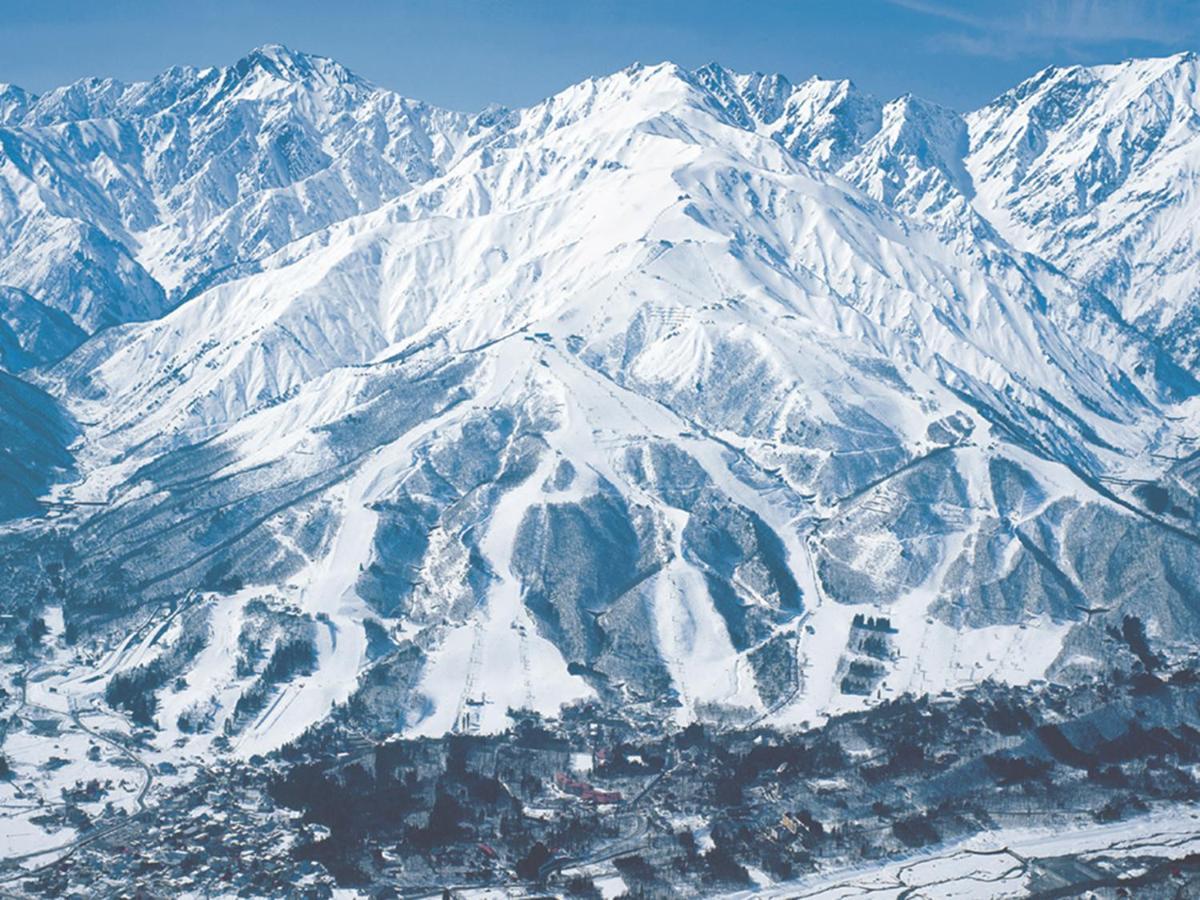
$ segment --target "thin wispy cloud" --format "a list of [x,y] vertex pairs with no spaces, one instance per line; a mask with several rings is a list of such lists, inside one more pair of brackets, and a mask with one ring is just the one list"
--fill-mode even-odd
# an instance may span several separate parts
[[1167,47],[1198,38],[1197,21],[1200,17],[1200,0],[1175,0],[1169,3],[1150,0],[1015,0],[1009,3],[951,2],[944,0],[889,0],[893,5],[940,20],[944,29],[933,38],[935,42],[956,48],[969,55],[1010,58],[1060,51],[1082,53],[1109,45],[1134,43]]

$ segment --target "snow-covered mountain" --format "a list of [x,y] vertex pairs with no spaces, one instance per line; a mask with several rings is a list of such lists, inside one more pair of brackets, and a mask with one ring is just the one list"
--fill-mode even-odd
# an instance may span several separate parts
[[[1193,642],[1200,630],[1195,361],[1174,328],[1189,317],[1188,258],[1130,231],[1118,239],[1080,224],[1102,214],[1174,228],[1187,243],[1186,133],[1198,125],[1182,111],[1189,57],[1042,75],[969,117],[909,96],[881,104],[847,83],[641,65],[576,85],[529,108],[460,116],[401,98],[324,59],[267,46],[226,69],[174,69],[143,85],[90,80],[39,96],[0,91],[0,282],[7,286],[0,358],[49,396],[59,465],[74,464],[77,481],[52,488],[73,577],[61,603],[71,632],[112,647],[101,678],[71,681],[73,691],[103,693],[117,675],[149,695],[162,746],[204,751],[222,733],[244,754],[280,746],[344,701],[362,724],[410,733],[503,728],[510,708],[556,709],[583,697],[662,708],[675,717],[796,724],[906,691],[938,691],[985,679],[1071,678],[1106,667],[1096,607],[1141,617],[1160,641]],[[1120,160],[1080,169],[1084,130]],[[160,629],[130,630],[154,609],[172,610]],[[1117,259],[1138,277],[1113,279]]]
[[4,92],[4,193],[0,199],[6,264],[0,264],[0,279],[65,312],[88,331],[126,321],[152,319],[202,286],[226,279],[298,236],[375,207],[432,176],[451,151],[450,135],[467,138],[465,116],[430,109],[368,84],[334,62],[267,45],[228,68],[174,68],[150,82],[127,85],[108,79],[88,79],[34,98],[11,87]]
[[975,205],[1013,245],[1038,254],[1085,284],[1106,295],[1132,324],[1161,340],[1163,347],[1194,372],[1200,357],[1196,326],[1200,319],[1200,295],[1195,276],[1200,257],[1200,239],[1195,225],[1200,198],[1200,58],[1191,52],[1160,59],[1137,60],[1117,65],[1047,69],[968,117],[972,148],[967,164],[978,190]]

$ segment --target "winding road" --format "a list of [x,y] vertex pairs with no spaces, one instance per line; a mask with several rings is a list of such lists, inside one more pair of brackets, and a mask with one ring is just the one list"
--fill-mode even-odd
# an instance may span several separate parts
[[46,715],[65,720],[95,740],[109,746],[141,769],[145,777],[134,799],[137,812],[122,821],[94,828],[63,844],[15,855],[0,858],[0,868],[8,868],[29,860],[54,855],[54,859],[32,870],[21,869],[0,875],[0,884],[9,883],[20,878],[25,878],[57,865],[82,847],[130,827],[148,808],[146,799],[154,783],[154,772],[151,766],[126,746],[85,724],[82,720],[83,712],[77,708],[72,698],[68,698],[68,712],[29,701],[28,686],[31,681],[37,682],[42,670],[50,667],[27,667],[23,672],[21,688],[21,700],[17,713],[33,710]]

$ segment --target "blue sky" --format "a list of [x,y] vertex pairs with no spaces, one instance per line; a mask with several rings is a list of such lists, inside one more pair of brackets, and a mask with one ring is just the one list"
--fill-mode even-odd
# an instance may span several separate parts
[[366,77],[405,94],[451,108],[474,110],[493,102],[511,105],[530,103],[584,77],[614,71],[632,62],[671,60],[690,67],[715,60],[736,69],[781,72],[796,81],[813,74],[852,78],[863,88],[884,98],[910,92],[965,110],[976,106],[1047,64],[1111,62],[1135,55],[1162,55],[1200,46],[1200,0],[731,0],[397,0],[254,2],[87,0],[0,0],[0,79],[38,91],[88,75],[111,75],[127,80],[146,78],[177,62],[201,65],[231,63],[253,46],[273,42],[334,57]]

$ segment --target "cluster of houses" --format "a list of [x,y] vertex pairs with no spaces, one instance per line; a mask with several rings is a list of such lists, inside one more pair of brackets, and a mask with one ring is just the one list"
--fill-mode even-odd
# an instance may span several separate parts
[[612,791],[597,789],[586,781],[575,779],[566,772],[560,771],[555,774],[555,785],[564,792],[579,797],[582,801],[596,805],[608,805],[620,803],[623,799],[621,791]]

